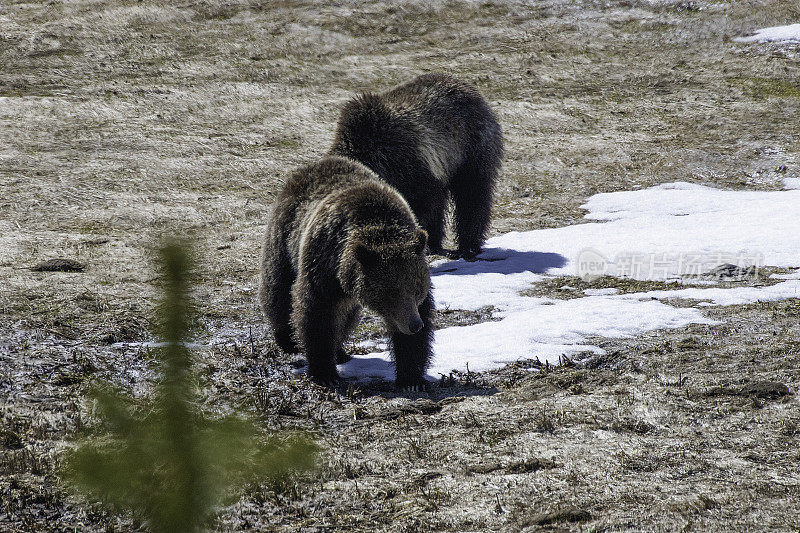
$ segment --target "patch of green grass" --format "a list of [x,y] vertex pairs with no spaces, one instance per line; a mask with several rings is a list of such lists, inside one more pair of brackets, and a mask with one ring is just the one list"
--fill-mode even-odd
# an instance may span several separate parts
[[295,136],[279,136],[269,140],[268,146],[280,148],[285,149],[297,149],[300,145],[300,139]]
[[633,34],[639,35],[645,32],[656,32],[660,33],[673,30],[675,25],[671,23],[653,20],[649,20],[638,18],[630,18],[622,20],[613,20],[609,22],[609,26],[614,29]]
[[355,339],[362,340],[368,339],[371,340],[382,338],[386,335],[386,331],[381,320],[362,315],[362,318],[351,337],[353,344],[353,353],[358,353],[358,348],[355,344]]
[[800,98],[800,82],[784,79],[762,78],[754,77],[756,78],[734,78],[731,80],[733,84],[742,86],[754,97],[760,99],[771,98],[775,97],[780,98]]
[[583,292],[586,289],[613,288],[617,289],[619,294],[643,292],[658,290],[673,290],[683,287],[676,282],[668,282],[604,276],[591,281],[585,281],[581,278],[566,276],[549,278],[536,284],[531,288],[522,292],[523,296],[548,297],[562,299],[571,299],[585,296]]
[[19,85],[4,87],[0,86],[0,97],[40,97],[57,96],[59,91],[65,90],[65,87],[61,86],[41,86],[23,85]]

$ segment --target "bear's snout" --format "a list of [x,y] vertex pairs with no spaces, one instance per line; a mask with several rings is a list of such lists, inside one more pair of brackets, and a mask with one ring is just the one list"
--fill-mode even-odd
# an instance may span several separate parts
[[422,330],[424,326],[422,319],[418,316],[416,316],[411,319],[409,326],[409,330],[411,334],[415,334]]
[[424,329],[424,322],[420,316],[418,308],[413,302],[409,302],[407,306],[403,306],[403,310],[394,313],[390,321],[398,331],[405,335],[413,335]]

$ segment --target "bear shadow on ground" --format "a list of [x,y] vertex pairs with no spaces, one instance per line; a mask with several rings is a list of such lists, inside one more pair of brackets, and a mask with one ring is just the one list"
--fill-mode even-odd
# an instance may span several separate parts
[[511,274],[525,272],[530,272],[538,274],[545,273],[552,268],[563,268],[567,263],[567,258],[557,253],[547,252],[524,252],[502,248],[485,248],[483,252],[478,256],[477,260],[469,261],[462,259],[445,262],[430,269],[432,276],[445,274],[452,275],[472,275],[486,273]]

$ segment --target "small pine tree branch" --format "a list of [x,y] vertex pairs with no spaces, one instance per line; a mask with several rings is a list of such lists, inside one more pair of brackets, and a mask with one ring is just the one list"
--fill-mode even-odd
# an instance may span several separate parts
[[159,333],[166,346],[156,352],[160,366],[160,376],[150,399],[137,408],[132,398],[109,386],[97,387],[89,393],[97,405],[97,414],[103,422],[100,430],[85,434],[78,446],[68,453],[64,475],[74,489],[102,501],[113,510],[130,510],[145,520],[149,529],[155,533],[193,533],[206,525],[219,505],[234,498],[242,486],[263,481],[274,484],[286,479],[293,472],[313,468],[317,447],[302,435],[274,436],[266,440],[254,423],[238,416],[229,416],[212,420],[206,419],[197,407],[192,353],[187,345],[193,320],[189,292],[190,255],[185,246],[171,242],[160,251],[161,267],[164,273],[163,298],[159,308]]

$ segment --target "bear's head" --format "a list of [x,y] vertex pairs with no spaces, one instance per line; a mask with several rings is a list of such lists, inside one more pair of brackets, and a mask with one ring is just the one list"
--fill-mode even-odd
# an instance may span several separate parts
[[351,243],[350,277],[354,295],[361,304],[381,315],[390,327],[404,334],[409,335],[419,332],[424,326],[419,311],[419,307],[427,297],[430,287],[430,275],[425,256],[425,248],[427,241],[427,234],[422,228],[402,231],[393,231],[376,238],[376,234],[360,236]]

